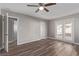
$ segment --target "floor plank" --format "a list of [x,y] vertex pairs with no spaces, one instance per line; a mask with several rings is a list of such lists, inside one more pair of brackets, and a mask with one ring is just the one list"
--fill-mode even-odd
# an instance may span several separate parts
[[79,46],[74,44],[70,44],[65,42],[60,41],[51,39],[43,39],[38,41],[37,41],[25,44],[18,46],[17,46],[12,49],[7,53],[4,52],[0,53],[0,55],[5,56],[3,55],[8,56],[78,56],[79,54]]

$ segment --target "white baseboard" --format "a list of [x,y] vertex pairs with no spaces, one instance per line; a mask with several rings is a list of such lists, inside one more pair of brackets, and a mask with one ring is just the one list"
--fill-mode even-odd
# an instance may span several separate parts
[[78,45],[79,45],[79,43],[77,43],[69,41],[64,40],[60,40],[56,38],[50,37],[44,37],[46,38],[41,38],[36,40],[25,42],[25,41],[18,44],[16,45],[20,45],[32,42],[41,40],[42,39],[51,38],[49,39],[57,40],[65,42],[72,43]]
[[70,43],[74,44],[79,45],[79,43],[72,42],[64,40],[60,40],[56,38],[50,37],[48,37],[48,38],[61,41]]
[[42,37],[44,38],[40,38],[36,40],[27,41],[19,42],[21,43],[17,42],[17,45],[20,45],[32,42],[37,41],[48,38],[46,37]]

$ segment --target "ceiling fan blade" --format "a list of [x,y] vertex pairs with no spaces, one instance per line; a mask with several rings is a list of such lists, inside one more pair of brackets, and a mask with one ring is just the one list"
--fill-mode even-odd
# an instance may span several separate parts
[[43,6],[43,3],[39,3],[40,6]]
[[46,8],[43,9],[47,12],[48,12],[50,11]]
[[35,12],[37,13],[39,10],[38,8]]
[[57,5],[55,4],[57,3],[49,3],[47,4],[44,5],[46,6]]
[[40,7],[37,5],[28,5],[26,6],[33,7]]

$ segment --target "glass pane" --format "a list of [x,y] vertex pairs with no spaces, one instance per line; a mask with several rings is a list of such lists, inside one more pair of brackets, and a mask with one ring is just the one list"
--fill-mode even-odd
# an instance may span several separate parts
[[71,36],[72,30],[72,23],[68,23],[70,24],[66,24],[65,27],[65,35],[67,36]]
[[60,34],[58,35],[62,34],[62,25],[58,25],[57,28],[57,34]]
[[62,38],[62,24],[58,25],[57,26],[57,38]]
[[67,40],[71,40],[72,36],[71,38],[72,30],[72,23],[67,23],[69,24],[65,24],[65,39]]

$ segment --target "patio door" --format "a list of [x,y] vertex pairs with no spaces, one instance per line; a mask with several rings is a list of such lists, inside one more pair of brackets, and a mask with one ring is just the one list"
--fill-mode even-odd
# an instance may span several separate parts
[[56,38],[59,39],[69,41],[73,41],[73,23],[72,19],[64,19],[66,20],[62,20],[56,21]]
[[64,27],[64,39],[67,41],[73,41],[73,20],[69,19],[67,20],[65,20]]
[[63,25],[62,21],[57,21],[56,24],[56,38],[59,39],[63,39]]

